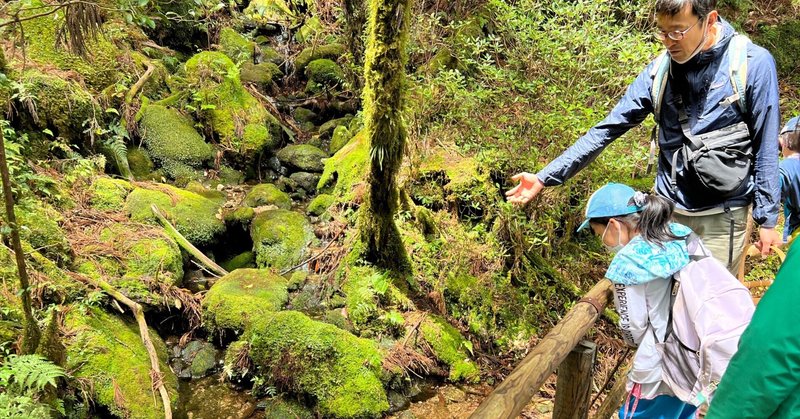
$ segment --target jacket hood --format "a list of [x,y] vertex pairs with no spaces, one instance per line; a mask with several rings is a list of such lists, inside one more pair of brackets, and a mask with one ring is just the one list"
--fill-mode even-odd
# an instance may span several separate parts
[[701,65],[704,65],[715,60],[720,56],[724,54],[727,49],[729,43],[736,33],[735,29],[726,21],[722,17],[718,17],[718,21],[716,25],[720,26],[720,36],[715,44],[710,48],[701,52],[684,64],[679,64],[672,60],[672,65],[685,68]]
[[658,279],[669,278],[689,263],[690,258],[685,237],[692,233],[691,229],[681,224],[673,223],[670,226],[672,233],[682,238],[660,244],[652,243],[645,240],[640,236],[636,236],[621,250],[614,257],[606,273],[606,277],[615,284],[636,285],[643,284]]

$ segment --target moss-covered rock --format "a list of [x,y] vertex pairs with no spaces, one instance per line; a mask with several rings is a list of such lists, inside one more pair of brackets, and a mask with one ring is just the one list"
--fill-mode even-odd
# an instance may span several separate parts
[[307,209],[307,213],[314,216],[319,216],[326,212],[335,202],[335,198],[331,195],[327,194],[320,194],[313,199],[308,205]]
[[318,131],[319,136],[324,139],[330,139],[332,136],[335,129],[339,126],[348,126],[355,117],[348,115],[343,117],[339,118],[332,119],[327,121],[321,125]]
[[252,188],[246,195],[243,204],[252,208],[269,205],[273,205],[281,209],[291,209],[292,202],[288,194],[282,191],[272,184],[259,184]]
[[251,236],[253,240],[257,266],[262,267],[273,267],[279,269],[283,269],[293,266],[301,261],[307,252],[307,246],[314,238],[310,223],[302,214],[286,210],[277,209],[263,212],[257,215],[253,220],[251,226]]
[[431,347],[436,357],[450,367],[449,380],[456,381],[478,382],[479,377],[479,370],[475,363],[468,357],[472,347],[470,342],[463,338],[459,332],[443,318],[433,315],[428,315],[421,323],[420,330],[423,338]]
[[284,385],[289,390],[310,395],[317,400],[316,410],[324,417],[345,418],[377,417],[390,408],[380,379],[382,356],[375,342],[359,338],[330,324],[315,321],[303,314],[295,311],[284,311],[255,319],[245,336],[250,343],[250,356],[261,371],[268,371],[273,380]]
[[270,46],[265,44],[260,44],[261,54],[261,58],[262,62],[269,62],[279,66],[283,64],[284,58],[280,53]]
[[299,145],[290,145],[278,151],[276,155],[279,160],[286,165],[299,170],[311,172],[322,172],[325,164],[321,161],[329,156],[324,151],[316,147],[306,144]]
[[221,51],[226,55],[234,62],[238,64],[246,62],[252,62],[254,52],[257,47],[255,43],[249,40],[237,32],[233,28],[227,27],[221,30],[219,34]]
[[212,201],[220,205],[226,202],[227,196],[223,191],[208,188],[201,183],[196,181],[193,181],[188,183],[184,189],[190,192],[192,192]]
[[128,165],[135,179],[142,180],[149,178],[155,167],[149,153],[146,149],[139,147],[129,147],[127,153]]
[[246,63],[242,64],[240,77],[243,82],[250,82],[264,84],[269,84],[283,76],[283,73],[276,64],[269,62],[264,62],[257,64],[253,64],[251,61]]
[[314,419],[315,417],[314,413],[308,408],[294,400],[281,398],[273,398],[265,400],[264,413],[264,419],[283,419],[287,418],[298,419]]
[[339,85],[344,82],[344,73],[340,66],[330,59],[323,58],[315,60],[309,63],[305,70],[306,78],[310,81],[327,87],[331,87]]
[[249,226],[252,220],[255,216],[255,211],[253,208],[246,206],[241,206],[232,211],[225,212],[224,217],[225,223],[228,225],[232,225]]
[[237,269],[246,268],[255,268],[255,254],[251,251],[246,251],[227,260],[219,264],[227,271],[232,272]]
[[334,154],[344,147],[349,141],[352,137],[352,135],[347,127],[347,126],[342,125],[336,127],[333,132],[330,143],[329,148],[329,153]]
[[274,311],[280,310],[288,300],[287,283],[286,279],[264,269],[236,269],[216,282],[207,293],[203,301],[204,313],[204,324],[207,330],[218,333],[227,330],[240,332],[257,319],[262,317]]
[[347,50],[345,46],[340,44],[330,44],[326,45],[306,47],[295,59],[295,68],[297,72],[304,74],[307,66],[314,60],[325,58],[334,60],[345,53]]
[[316,173],[300,172],[295,172],[288,177],[297,184],[299,188],[311,194],[315,193],[317,184],[320,178],[320,174]]
[[[16,206],[15,211],[19,227],[20,237],[45,256],[54,261],[67,261],[71,259],[71,248],[64,232],[59,223],[63,220],[61,213],[43,201],[31,199],[25,199]],[[0,215],[5,216],[5,208],[0,211]]]
[[100,210],[119,211],[123,209],[125,201],[128,195],[134,188],[130,182],[124,180],[105,177],[96,177],[90,188],[90,202],[93,207]]
[[364,183],[369,170],[369,141],[363,130],[358,133],[341,149],[325,162],[325,168],[317,186],[318,191],[327,192],[332,189],[332,194],[340,201],[354,201],[357,197],[357,185]]
[[[137,326],[96,308],[74,308],[68,311],[65,321],[66,328],[72,331],[65,340],[67,351],[67,368],[75,378],[86,380],[92,384],[87,387],[92,393],[91,397],[94,402],[106,407],[111,413],[119,417],[152,418],[164,418],[163,407],[158,396],[154,398],[150,373],[150,359],[142,343]],[[178,401],[177,378],[166,363],[167,357],[167,348],[156,332],[151,329],[149,334],[158,355],[162,379],[170,396],[172,407]]]
[[139,124],[143,140],[153,158],[158,161],[173,179],[187,176],[181,169],[183,165],[193,168],[199,167],[212,156],[212,149],[196,131],[191,121],[176,110],[158,105],[148,105],[142,112],[142,116]]
[[212,243],[225,229],[224,223],[216,216],[220,206],[213,201],[191,192],[166,185],[158,185],[158,190],[138,188],[130,193],[125,204],[125,210],[133,221],[147,222],[159,224],[151,209],[151,204],[155,204],[173,224],[180,233],[195,245],[206,245]]
[[280,142],[281,134],[280,124],[276,117],[269,113],[261,103],[242,87],[240,76],[240,72],[236,65],[225,55],[219,52],[201,52],[189,59],[185,65],[186,79],[189,88],[195,92],[194,97],[200,108],[206,107],[205,112],[215,132],[227,147],[237,151],[250,161],[259,153],[276,146]]

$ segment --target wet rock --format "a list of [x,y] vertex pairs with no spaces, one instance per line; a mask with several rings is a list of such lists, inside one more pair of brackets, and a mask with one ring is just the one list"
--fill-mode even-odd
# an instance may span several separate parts
[[311,194],[315,193],[317,184],[320,178],[320,175],[306,172],[297,172],[290,175],[290,179],[296,182],[298,186],[307,192]]
[[392,413],[407,409],[410,405],[409,399],[399,392],[389,391],[387,395],[390,407],[388,413]]
[[277,173],[281,173],[286,170],[281,164],[277,157],[275,156],[271,156],[267,161],[267,167]]
[[452,402],[462,402],[466,400],[466,393],[458,388],[453,386],[448,385],[443,387],[439,390],[442,395],[447,401]]
[[186,398],[180,417],[186,417],[196,419],[243,419],[251,417],[256,408],[256,403],[248,393],[233,390],[225,383],[221,382],[215,377],[207,377],[200,380],[192,380],[186,387],[184,394]]
[[323,171],[324,167],[322,160],[329,157],[324,151],[311,145],[304,144],[302,145],[290,145],[278,151],[276,155],[281,162],[298,170],[318,173]]
[[193,379],[201,378],[210,374],[216,365],[216,360],[218,353],[216,349],[211,343],[203,341],[196,340],[188,343],[181,353],[183,362],[190,365],[188,369]]

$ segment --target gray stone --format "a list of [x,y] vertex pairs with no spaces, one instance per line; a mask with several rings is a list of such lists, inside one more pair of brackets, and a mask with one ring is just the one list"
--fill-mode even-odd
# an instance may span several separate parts
[[312,194],[316,191],[316,188],[321,176],[319,174],[315,174],[306,172],[297,172],[290,175],[290,179],[296,182],[299,187],[308,192]]

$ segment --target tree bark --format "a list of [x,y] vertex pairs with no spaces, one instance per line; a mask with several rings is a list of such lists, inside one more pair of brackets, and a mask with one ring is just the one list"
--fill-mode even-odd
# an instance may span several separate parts
[[[41,332],[33,315],[29,278],[27,272],[25,258],[20,239],[17,222],[14,210],[14,199],[11,188],[9,171],[5,151],[5,132],[1,132],[0,137],[0,173],[2,180],[7,221],[10,228],[10,237],[12,248],[15,254],[20,286],[20,292],[25,322],[22,349],[23,354],[34,354],[39,344]],[[5,129],[7,125],[0,125],[0,129]]]
[[379,267],[400,273],[410,271],[410,264],[394,220],[398,205],[398,191],[396,180],[405,149],[407,133],[403,116],[404,111],[406,78],[405,71],[407,56],[405,52],[410,14],[410,0],[370,0],[369,15],[369,35],[366,52],[364,102],[365,127],[370,145],[370,169],[368,197],[361,209],[360,220],[361,238],[365,246],[363,258]]

